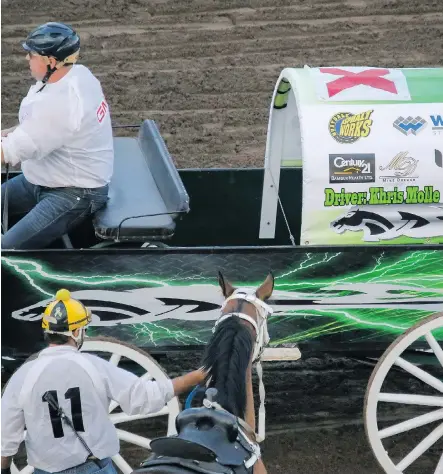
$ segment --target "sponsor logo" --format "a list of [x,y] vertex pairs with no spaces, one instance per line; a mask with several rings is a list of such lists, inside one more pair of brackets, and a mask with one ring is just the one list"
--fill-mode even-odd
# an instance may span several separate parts
[[366,191],[350,192],[343,188],[339,191],[336,191],[332,188],[324,188],[324,207],[333,207],[353,205],[364,205],[409,204],[440,204],[440,191],[436,189],[434,191],[434,186],[425,186],[421,190],[419,186],[406,186],[406,189],[400,190],[395,185],[393,190],[380,186],[375,186]]
[[418,178],[416,171],[419,160],[412,157],[408,156],[408,152],[400,152],[392,158],[392,160],[385,166],[380,166],[378,170],[387,172],[379,177],[385,183],[415,182],[416,178]]
[[415,238],[420,238],[439,237],[443,235],[443,205],[429,206],[418,204],[408,206],[407,210],[403,207],[380,205],[382,206],[370,206],[352,207],[346,214],[331,222],[330,225],[331,229],[340,234],[346,231],[356,232],[357,231],[363,231],[363,241],[377,242],[383,240],[389,240],[404,236]]
[[356,142],[359,138],[366,137],[370,134],[373,122],[372,117],[373,109],[359,114],[354,114],[347,112],[341,112],[334,115],[329,122],[329,131],[332,137],[338,142],[344,144],[348,144]]
[[432,129],[434,133],[434,135],[439,135],[443,130],[443,116],[441,115],[430,115],[430,116],[432,123]]
[[99,123],[101,123],[104,119],[106,115],[108,108],[108,106],[105,100],[103,100],[98,108],[96,112],[97,118]]
[[438,167],[443,168],[443,159],[442,152],[439,150],[435,149],[435,163]]
[[337,182],[358,183],[365,182],[375,182],[375,154],[329,154],[329,166],[330,176],[329,181],[330,183]]
[[402,133],[407,136],[411,134],[416,135],[426,128],[427,124],[426,120],[419,116],[414,117],[410,116],[406,118],[399,116],[393,123],[394,128]]
[[340,76],[342,76],[328,83],[327,84],[327,90],[330,98],[345,90],[361,85],[376,89],[382,90],[394,94],[398,93],[396,85],[394,81],[384,78],[383,76],[388,75],[391,71],[388,69],[369,69],[358,72],[354,72],[338,68],[320,68],[320,72]]

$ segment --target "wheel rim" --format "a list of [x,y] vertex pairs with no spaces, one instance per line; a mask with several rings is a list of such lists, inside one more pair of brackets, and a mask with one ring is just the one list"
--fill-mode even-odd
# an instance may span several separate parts
[[[147,379],[162,380],[169,379],[168,375],[154,359],[145,352],[140,349],[135,347],[110,338],[100,337],[96,338],[86,338],[81,350],[83,352],[106,353],[111,354],[108,360],[117,366],[123,356],[137,364],[146,372],[140,377]],[[127,422],[152,418],[160,416],[168,416],[168,424],[167,435],[176,434],[175,424],[175,420],[180,410],[178,398],[174,396],[163,409],[158,412],[146,415],[133,415],[129,416],[124,413],[112,413],[119,405],[115,402],[111,402],[109,410],[110,418],[114,425],[119,425]],[[150,438],[144,437],[116,427],[119,440],[150,450]],[[112,457],[116,466],[125,474],[130,474],[134,469],[120,453]],[[31,474],[34,470],[32,466],[27,465],[20,471],[14,463],[11,464],[11,474]]]
[[[404,351],[420,338],[424,336],[438,363],[443,369],[443,349],[432,334],[435,330],[443,328],[443,313],[439,313],[423,320],[412,327],[392,343],[380,359],[373,371],[366,391],[364,417],[366,434],[370,445],[379,463],[387,474],[402,474],[437,441],[443,436],[443,421],[412,450],[400,460],[395,462],[390,457],[383,444],[383,440],[390,438],[398,434],[403,433],[439,420],[443,420],[443,382],[427,372],[401,357]],[[390,393],[381,392],[382,386],[389,373],[394,366],[399,368],[410,376],[412,375],[439,392],[436,396]],[[427,413],[390,426],[379,431],[377,415],[378,402],[426,406],[430,408]],[[443,473],[443,456],[442,454],[434,472],[439,474]]]

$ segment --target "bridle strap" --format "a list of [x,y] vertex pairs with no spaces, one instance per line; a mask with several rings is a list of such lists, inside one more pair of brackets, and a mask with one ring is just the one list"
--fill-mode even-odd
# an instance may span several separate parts
[[214,332],[217,325],[224,321],[225,320],[233,316],[235,316],[239,317],[239,318],[247,321],[251,324],[252,324],[256,332],[258,338],[258,333],[259,331],[257,323],[252,317],[244,313],[236,312],[231,312],[233,313],[228,313],[224,315],[219,318],[214,326],[213,331]]
[[256,296],[242,291],[237,290],[233,294],[226,299],[223,304],[221,309],[223,310],[229,301],[236,299],[241,299],[252,303],[258,310],[257,306],[259,306],[269,314],[273,314],[273,308],[269,305],[260,299]]
[[265,402],[265,389],[263,381],[263,371],[261,363],[261,356],[256,363],[256,368],[257,374],[259,381],[259,396],[260,404],[258,414],[258,431],[256,434],[256,439],[258,443],[263,441],[265,438],[265,421],[266,417]]

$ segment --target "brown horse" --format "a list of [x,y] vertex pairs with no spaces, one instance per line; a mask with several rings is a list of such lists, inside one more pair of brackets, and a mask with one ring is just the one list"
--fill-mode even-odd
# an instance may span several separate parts
[[[250,436],[254,436],[254,442],[256,428],[252,381],[252,363],[258,360],[264,347],[269,341],[266,322],[267,317],[273,310],[264,302],[271,296],[274,288],[274,278],[271,272],[255,292],[240,288],[235,288],[219,271],[219,284],[226,299],[222,309],[222,313],[214,328],[215,332],[206,349],[203,359],[203,365],[208,371],[207,386],[216,388],[218,395],[217,401],[223,408],[246,422]],[[255,466],[254,473],[266,473],[261,457]]]
[[[250,473],[259,474],[266,473],[256,436],[256,429],[252,382],[252,366],[260,357],[265,346],[269,341],[267,330],[267,317],[273,310],[265,302],[272,294],[274,286],[274,279],[271,273],[255,291],[235,287],[219,272],[219,284],[225,299],[220,316],[214,327],[212,336],[204,352],[202,364],[207,372],[206,384],[207,396],[203,403],[204,407],[186,409],[178,415],[176,422],[178,436],[155,439],[150,444],[155,455],[142,465],[138,472],[165,474],[180,474],[196,472],[244,474]],[[197,471],[195,463],[202,469],[207,470]]]

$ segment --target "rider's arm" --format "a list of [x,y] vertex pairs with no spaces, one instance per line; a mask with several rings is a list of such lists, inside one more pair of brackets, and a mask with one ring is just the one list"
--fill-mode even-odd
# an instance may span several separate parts
[[53,151],[65,145],[74,134],[78,127],[81,112],[81,108],[79,103],[75,96],[65,101],[61,100],[54,104],[48,104],[44,101],[34,105],[31,117],[27,117],[24,121],[5,137],[2,137],[2,150],[4,154],[4,162],[14,165],[29,159],[41,159]]
[[193,387],[203,381],[204,375],[202,371],[195,371],[175,379],[157,380],[148,380],[140,378],[130,372],[115,366],[109,362],[91,355],[85,354],[101,371],[103,375],[108,397],[120,404],[123,411],[129,415],[153,413],[160,410],[175,396]]
[[185,392],[199,384],[203,383],[205,377],[205,373],[200,369],[193,371],[182,376],[172,379],[172,383],[174,388],[174,394],[178,395]]

